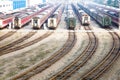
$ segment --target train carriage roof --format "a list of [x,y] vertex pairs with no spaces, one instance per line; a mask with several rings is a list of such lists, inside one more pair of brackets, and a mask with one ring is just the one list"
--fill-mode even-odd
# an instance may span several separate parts
[[119,17],[119,12],[107,11],[107,13],[113,15],[111,16]]
[[15,17],[21,18],[23,18],[29,15],[26,13],[22,14]]
[[109,17],[107,15],[100,13],[98,13],[98,16],[101,17]]
[[40,14],[34,17],[32,18],[37,18],[38,19],[43,17],[43,14]]
[[0,19],[6,19],[12,17],[12,15],[8,14],[6,15],[0,16]]

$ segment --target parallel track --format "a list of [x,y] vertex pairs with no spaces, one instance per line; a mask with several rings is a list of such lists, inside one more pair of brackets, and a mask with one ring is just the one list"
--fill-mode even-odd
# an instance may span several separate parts
[[0,47],[0,52],[1,50],[0,55],[0,56],[6,54],[10,52],[10,51],[6,49],[9,49],[16,45],[17,44],[21,43],[26,40],[33,36],[36,32],[29,32],[28,34],[17,40],[9,44],[2,47]]
[[[79,67],[81,67],[89,60],[96,50],[98,45],[98,40],[92,31],[91,33],[87,33],[89,37],[89,43],[87,47],[80,56],[79,56],[71,63],[69,64],[71,65],[66,66],[63,70],[59,72],[50,78],[50,80],[65,80],[71,76],[73,74],[79,69],[81,68]],[[84,26],[85,30],[91,29],[88,27],[90,26],[85,26],[85,28]]]
[[105,70],[106,72],[115,61],[119,56],[120,54],[120,50],[119,52],[120,48],[120,38],[118,34],[114,32],[108,32],[111,34],[113,41],[114,41],[111,49],[109,53],[108,52],[108,56],[107,54],[106,57],[99,63],[89,71],[85,74],[83,75],[82,80],[97,80],[103,73],[104,75]]
[[[40,37],[32,41],[22,45],[20,46],[18,44],[33,36],[36,32],[30,32],[30,33],[28,33],[28,34],[22,37],[23,37],[7,45],[4,46],[3,47],[0,47],[0,50],[1,52],[0,52],[0,56],[11,52],[13,52],[17,50],[19,50],[29,46],[39,41],[42,40],[42,37],[44,38],[44,37],[50,36],[48,34],[43,35],[42,37]],[[18,46],[17,47],[13,47],[15,45],[17,44]],[[10,34],[9,34],[10,35]],[[13,47],[13,48],[12,47]]]
[[[79,69],[83,66],[84,66],[84,65],[91,57],[95,52],[97,48],[98,44],[98,40],[96,36],[95,36],[93,32],[88,33],[90,32],[87,32],[87,33],[89,37],[89,44],[88,44],[86,49],[84,50],[82,54],[77,57],[74,61],[67,66],[61,71],[51,77],[50,80],[65,80],[71,76],[73,74]],[[92,29],[88,26],[84,26],[85,30],[90,30]],[[80,21],[79,16],[78,14],[77,16],[79,21]],[[76,12],[78,11],[73,11],[77,14]]]
[[[52,34],[54,32],[49,32],[51,33],[46,33],[39,37],[34,40],[31,41],[21,45],[11,48],[9,48],[3,51],[2,54],[6,54],[12,52],[19,50],[32,45],[44,39]],[[1,51],[0,54],[1,56]],[[35,31],[34,33],[36,33]]]
[[66,42],[63,47],[50,57],[44,61],[39,64],[40,65],[35,66],[28,70],[21,73],[17,75],[12,77],[11,80],[24,80],[28,79],[37,74],[43,71],[52,65],[59,60],[65,55],[70,52],[70,51],[74,46],[76,42],[77,39],[76,38],[75,32],[69,32],[69,36]]
[[17,32],[15,31],[11,31],[5,34],[0,37],[0,41],[4,40],[6,38],[11,36],[15,33]]

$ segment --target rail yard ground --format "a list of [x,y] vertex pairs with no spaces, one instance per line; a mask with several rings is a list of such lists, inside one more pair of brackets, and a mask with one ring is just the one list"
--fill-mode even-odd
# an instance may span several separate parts
[[[46,20],[39,30],[34,30],[32,25],[32,21],[27,24],[19,29],[11,29],[5,28],[1,30],[0,31],[0,80],[116,80],[120,80],[120,56],[119,58],[120,50],[120,33],[119,29],[116,29],[113,25],[109,26],[113,28],[114,29],[106,28],[102,28],[95,20],[91,18],[90,25],[82,25],[78,19],[78,15],[74,16],[76,24],[73,24],[77,26],[71,26],[73,27],[71,28],[75,30],[69,30],[69,28],[67,25],[67,20],[65,20],[67,16],[67,13],[65,9],[62,15],[61,20],[55,29],[56,30],[51,30],[47,27],[47,23]],[[97,79],[96,78],[96,76],[100,76]],[[97,71],[99,75],[97,75]],[[105,69],[103,70],[100,69]]]
[[[0,31],[0,37],[1,37],[11,31],[15,32],[14,34],[5,39],[0,41],[0,47],[3,47],[7,45],[8,44],[10,44],[26,35],[30,32],[36,32],[34,35],[22,42],[12,47],[16,47],[24,44],[34,40],[39,37],[45,34],[46,33],[53,32],[50,36],[32,45],[28,46],[24,48],[7,54],[0,56],[0,80],[4,80],[17,74],[22,72],[22,71],[26,70],[35,65],[36,65],[45,60],[55,53],[57,51],[64,45],[67,40],[68,36],[68,31],[66,30],[59,30],[53,31],[45,30],[33,31],[29,30],[27,31],[21,30],[15,31],[17,30],[4,30]],[[60,71],[66,66],[73,62],[75,58],[77,58],[81,53],[82,55],[83,50],[85,50],[88,44],[89,40],[87,33],[87,32],[76,30],[75,32],[77,39],[77,41],[71,51],[54,64],[45,70],[40,73],[36,75],[31,77],[30,80],[44,80],[48,79],[55,74]],[[96,30],[95,33],[96,37],[98,37],[99,41],[98,47],[97,48],[94,54],[89,61],[67,80],[71,80],[80,79],[81,76],[93,67],[98,63],[107,55],[110,50],[112,46],[112,42],[113,42],[111,35],[105,30],[101,29],[99,29],[98,33]],[[104,75],[101,76],[99,80],[104,80],[102,79],[109,80],[113,80],[111,79],[119,80],[120,78],[120,62],[119,64],[120,58],[118,58],[108,71],[105,72]],[[116,30],[117,33],[120,34],[120,32]],[[70,32],[74,32],[72,31],[70,31]],[[92,29],[94,30],[96,29]]]

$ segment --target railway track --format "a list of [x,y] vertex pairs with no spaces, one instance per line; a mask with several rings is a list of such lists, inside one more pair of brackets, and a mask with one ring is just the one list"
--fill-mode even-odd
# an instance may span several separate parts
[[0,56],[6,54],[10,52],[7,50],[20,43],[21,43],[26,40],[33,36],[36,32],[29,32],[28,34],[17,40],[9,44],[2,47],[0,47],[0,52],[1,50],[0,55]]
[[[34,44],[38,42],[51,35],[52,33],[51,31],[50,33],[46,33],[43,35],[27,43],[20,45],[17,46],[12,48],[12,47],[5,50],[0,53],[0,55],[3,54],[5,54],[16,51],[24,48]],[[37,32],[34,32],[31,34],[35,34]]]
[[0,37],[0,41],[4,40],[6,38],[11,36],[15,33],[17,32],[15,31],[11,31],[5,34]]
[[39,64],[35,66],[34,66],[30,69],[21,73],[16,75],[11,78],[11,80],[24,80],[28,79],[33,76],[41,72],[46,69],[59,60],[65,55],[70,52],[70,51],[74,46],[76,42],[77,39],[76,38],[75,32],[69,32],[69,36],[66,42],[60,50],[59,50],[50,57]]
[[[79,69],[81,68],[79,67],[81,67],[89,60],[96,50],[98,45],[98,40],[92,31],[91,33],[87,33],[89,37],[89,43],[87,47],[82,53],[82,54],[75,59],[72,63],[69,63],[71,64],[67,66],[61,71],[51,77],[50,80],[65,80],[71,76],[73,74]],[[85,26],[85,28],[86,30],[91,29],[87,26]]]
[[111,35],[113,40],[113,44],[111,49],[108,54],[109,55],[106,55],[104,59],[99,63],[95,66],[89,71],[87,73],[83,75],[82,80],[97,80],[103,73],[104,75],[105,70],[106,72],[114,62],[119,56],[120,54],[120,50],[119,52],[120,48],[120,39],[119,35],[115,32],[109,32]]

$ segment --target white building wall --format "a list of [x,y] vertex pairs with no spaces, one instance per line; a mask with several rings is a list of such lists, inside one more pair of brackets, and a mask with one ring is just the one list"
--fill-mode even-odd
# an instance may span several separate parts
[[0,1],[0,12],[4,12],[2,13],[6,12],[10,12],[9,11],[13,10],[13,2],[11,1]]
[[34,6],[34,5],[42,3],[42,0],[26,0],[26,3],[27,7],[30,6]]

